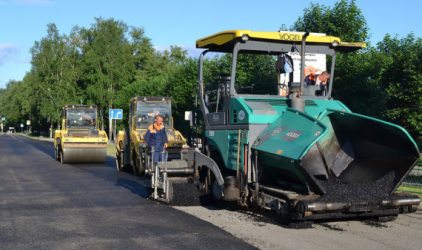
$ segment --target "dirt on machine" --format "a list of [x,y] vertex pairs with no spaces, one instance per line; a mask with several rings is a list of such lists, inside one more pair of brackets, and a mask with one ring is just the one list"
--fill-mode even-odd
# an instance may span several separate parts
[[66,105],[63,109],[61,114],[62,118],[62,130],[55,130],[55,137],[54,141],[55,151],[55,158],[62,163],[103,163],[106,161],[108,140],[106,133],[99,128],[99,122],[97,112],[97,107],[94,105]]
[[[398,214],[415,212],[420,202],[419,196],[396,190],[418,161],[420,154],[415,142],[403,127],[374,118],[354,113],[340,101],[334,99],[331,94],[335,83],[334,69],[337,53],[349,53],[364,48],[366,44],[343,42],[339,37],[301,32],[258,32],[247,30],[229,30],[197,40],[196,47],[204,50],[200,56],[196,108],[186,115],[195,129],[204,134],[195,148],[181,148],[176,159],[155,163],[149,157],[150,151],[142,141],[141,127],[136,125],[144,119],[142,115],[138,115],[135,107],[142,99],[134,99],[131,104],[131,133],[118,133],[123,142],[117,150],[119,162],[118,167],[133,161],[142,162],[147,185],[153,197],[170,203],[175,196],[193,200],[190,189],[175,191],[174,184],[180,182],[194,186],[202,197],[227,202],[248,208],[258,208],[272,212],[284,220],[299,222],[320,220],[369,217],[389,220],[396,218]],[[264,82],[256,77],[256,72],[250,72],[250,76],[255,82],[245,86],[245,77],[236,79],[236,66],[241,55],[277,57],[277,65],[284,66],[290,52],[299,54],[300,66],[286,71],[283,82],[278,66],[274,68],[276,82]],[[204,78],[204,55],[210,52],[228,53],[232,55],[231,72],[221,72],[219,82],[206,82]],[[313,84],[305,73],[305,54],[317,54],[329,59],[330,78],[320,78],[315,74]]]

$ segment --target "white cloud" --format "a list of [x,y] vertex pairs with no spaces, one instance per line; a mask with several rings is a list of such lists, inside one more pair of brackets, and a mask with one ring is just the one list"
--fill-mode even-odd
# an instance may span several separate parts
[[13,61],[17,58],[17,56],[21,49],[20,46],[7,43],[5,44],[0,44],[0,66],[8,62]]
[[0,44],[0,66],[1,66],[7,63],[29,63],[31,59],[32,58],[25,58],[23,59],[19,58],[19,54],[22,50],[24,46],[20,45],[16,45],[8,43],[4,43],[6,44]]
[[14,4],[21,5],[32,5],[45,6],[49,6],[54,5],[54,2],[45,0],[16,0],[11,2]]

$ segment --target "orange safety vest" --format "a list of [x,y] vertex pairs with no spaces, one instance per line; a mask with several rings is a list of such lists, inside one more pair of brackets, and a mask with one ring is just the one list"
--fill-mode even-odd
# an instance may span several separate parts
[[151,133],[155,133],[165,127],[163,126],[165,125],[155,125],[155,123],[151,124],[148,128],[148,129],[150,132]]
[[[304,77],[306,80],[307,76],[309,80],[315,82],[315,86],[316,84],[318,75],[317,75],[310,74],[306,76]],[[321,81],[322,86],[323,85],[326,85],[326,81]]]

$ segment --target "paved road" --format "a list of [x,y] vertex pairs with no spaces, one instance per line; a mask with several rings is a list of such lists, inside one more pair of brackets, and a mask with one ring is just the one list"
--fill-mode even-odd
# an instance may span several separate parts
[[109,158],[106,164],[87,164],[61,165],[53,159],[53,147],[51,142],[34,140],[18,135],[0,135],[0,249],[106,249],[110,248],[117,249],[250,249],[254,246],[263,249],[290,249],[294,250],[307,249],[335,250],[342,249],[422,249],[422,211],[413,214],[401,215],[395,222],[381,223],[369,221],[354,221],[319,223],[308,229],[288,229],[269,223],[267,219],[243,213],[210,207],[171,207],[147,200],[142,180],[129,173],[116,172],[114,158]]
[[303,249],[322,250],[338,250],[342,249],[353,250],[357,249],[372,250],[390,249],[393,250],[402,249],[422,250],[422,211],[412,214],[400,215],[396,221],[385,223],[380,223],[376,221],[367,220],[359,221],[347,221],[316,223],[312,225],[312,228],[302,229],[291,229],[268,223],[268,219],[245,213],[241,213],[233,211],[217,209],[213,210],[202,207],[177,207],[181,210],[196,216],[204,220],[212,223],[253,245],[266,250],[282,249],[283,250],[299,250]]
[[18,135],[0,135],[0,249],[253,249],[255,248],[214,225],[198,218],[165,205],[150,201],[145,198],[146,193],[142,185],[142,180],[129,173],[116,172],[114,159],[109,158],[105,164],[84,164],[62,165],[53,159],[53,147],[51,142],[34,140]]

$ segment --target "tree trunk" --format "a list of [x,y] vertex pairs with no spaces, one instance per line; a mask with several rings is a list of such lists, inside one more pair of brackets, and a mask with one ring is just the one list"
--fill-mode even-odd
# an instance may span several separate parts
[[49,127],[50,135],[50,139],[54,138],[52,136],[52,130],[53,124],[52,120],[54,119],[50,119],[50,129]]

